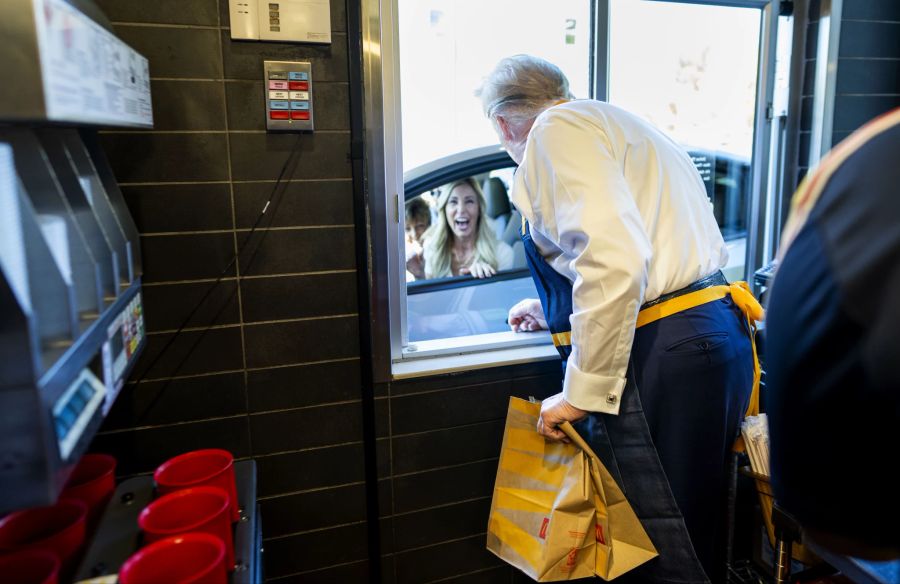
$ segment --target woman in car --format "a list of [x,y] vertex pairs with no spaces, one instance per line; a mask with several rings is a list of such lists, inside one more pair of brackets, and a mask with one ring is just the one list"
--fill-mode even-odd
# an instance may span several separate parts
[[500,271],[510,269],[513,263],[513,252],[511,246],[496,240],[483,212],[485,201],[482,190],[474,179],[468,178],[452,183],[442,191],[437,203],[438,219],[424,235],[425,279],[432,279],[463,275],[470,275],[476,278],[488,278]]

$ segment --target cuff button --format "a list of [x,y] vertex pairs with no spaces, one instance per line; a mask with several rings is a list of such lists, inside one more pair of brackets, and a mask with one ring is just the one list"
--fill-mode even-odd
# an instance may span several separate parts
[[607,403],[612,405],[616,404],[618,400],[618,396],[614,393],[611,392],[607,394],[606,399]]

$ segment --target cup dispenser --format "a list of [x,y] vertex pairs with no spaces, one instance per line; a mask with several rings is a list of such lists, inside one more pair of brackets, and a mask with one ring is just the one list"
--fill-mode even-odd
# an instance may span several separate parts
[[[11,0],[0,5],[0,27],[8,35],[0,50],[0,75],[22,80],[20,97],[0,99],[0,365],[0,513],[53,502],[103,420],[146,342],[143,320],[139,235],[95,133],[98,126],[151,127],[148,62],[116,38],[95,5],[82,0],[72,3],[61,0]],[[57,72],[64,75],[70,69],[76,73],[64,79],[68,101],[60,102]],[[40,96],[36,103],[23,103],[21,95]],[[79,62],[67,65],[69,57]]]

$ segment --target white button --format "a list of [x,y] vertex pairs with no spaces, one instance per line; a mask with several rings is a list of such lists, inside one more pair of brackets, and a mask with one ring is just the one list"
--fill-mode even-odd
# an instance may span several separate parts
[[309,92],[303,91],[290,91],[290,100],[300,100],[309,101]]
[[289,98],[288,96],[289,92],[285,91],[269,91],[269,99],[280,100],[288,100]]

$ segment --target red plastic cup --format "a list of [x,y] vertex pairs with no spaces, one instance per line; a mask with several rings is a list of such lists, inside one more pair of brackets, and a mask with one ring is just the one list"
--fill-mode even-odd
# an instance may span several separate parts
[[231,520],[237,522],[240,518],[232,454],[227,451],[219,449],[203,449],[189,452],[175,457],[165,462],[156,469],[154,476],[160,495],[187,488],[203,486],[213,486],[222,488],[227,492],[230,498]]
[[0,557],[0,577],[6,584],[58,584],[58,575],[60,563],[56,556],[50,552],[41,550],[28,550]]
[[30,550],[43,550],[54,554],[60,561],[60,569],[64,576],[74,567],[85,540],[87,508],[81,501],[71,500],[63,500],[52,506],[33,508],[13,513],[0,520],[0,553]]
[[139,515],[138,523],[145,536],[145,541],[149,543],[173,536],[193,532],[208,533],[222,539],[226,548],[225,566],[228,571],[233,570],[235,565],[232,526],[230,519],[230,498],[223,489],[216,487],[196,487],[167,494],[149,504]]
[[130,557],[123,565],[119,573],[119,584],[227,584],[227,574],[224,561],[225,555],[225,545],[221,539],[206,533],[190,533],[160,540],[145,546]]
[[59,499],[73,499],[82,501],[88,507],[88,528],[93,530],[115,489],[115,478],[116,458],[103,454],[85,454],[74,469],[61,494]]

